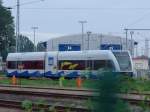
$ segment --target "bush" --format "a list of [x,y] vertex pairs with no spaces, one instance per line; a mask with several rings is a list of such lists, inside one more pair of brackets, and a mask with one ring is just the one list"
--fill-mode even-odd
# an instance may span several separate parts
[[32,105],[33,107],[32,101],[26,100],[22,102],[22,108],[24,108],[26,112],[32,112]]

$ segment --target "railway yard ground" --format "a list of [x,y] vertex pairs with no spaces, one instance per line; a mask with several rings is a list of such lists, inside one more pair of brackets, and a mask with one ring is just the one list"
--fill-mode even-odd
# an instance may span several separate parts
[[[86,79],[82,80],[82,86],[79,88],[77,87],[76,80],[66,80],[68,79],[63,80],[63,84],[60,88],[59,81],[60,80],[56,80],[45,78],[30,78],[32,79],[17,78],[17,83],[16,85],[12,85],[12,78],[5,77],[4,75],[1,75],[0,80],[0,112],[92,112],[93,109],[94,111],[94,106],[95,98],[97,98],[98,90],[94,87],[98,87],[99,84],[104,83],[100,81],[102,80],[88,80]],[[117,96],[120,100],[118,104],[118,111],[114,111],[117,112],[149,112],[150,106],[150,80],[146,79],[135,79],[126,77],[122,79],[121,78],[121,83],[117,84],[119,85],[119,92]],[[127,111],[125,106],[127,106],[130,111]],[[126,111],[121,111],[122,109],[126,110]]]
[[[121,81],[122,84],[120,88],[122,92],[135,91],[141,92],[144,91],[150,91],[150,80],[148,79],[143,78],[137,79],[128,78],[124,80],[127,80],[125,81]],[[60,87],[59,82],[59,81],[57,78],[56,80],[48,78],[28,78],[30,79],[24,78],[17,78],[17,85],[33,86],[38,87]],[[82,84],[81,88],[86,88],[84,89],[89,88],[87,89],[97,87],[98,83],[99,85],[101,81],[97,80],[85,79],[82,80]],[[62,81],[63,83],[63,88],[77,88],[77,83],[76,79],[72,79],[70,80],[66,79]],[[0,74],[0,84],[8,85],[12,85],[12,78],[9,78],[4,75],[5,74]]]
[[[56,80],[44,78],[39,78],[35,79],[37,78],[31,79],[17,78],[17,85],[26,85],[31,86],[46,87],[51,87],[49,86],[54,87],[59,87],[59,80]],[[67,80],[67,79],[63,81],[63,87],[68,87],[75,88],[77,87],[76,80]],[[89,88],[95,86],[97,83],[97,81],[91,80],[84,80],[82,81],[83,83],[82,87],[85,88]],[[5,77],[1,77],[0,80],[0,84],[6,84],[10,85],[9,84],[11,85],[12,83],[12,79],[10,78]]]

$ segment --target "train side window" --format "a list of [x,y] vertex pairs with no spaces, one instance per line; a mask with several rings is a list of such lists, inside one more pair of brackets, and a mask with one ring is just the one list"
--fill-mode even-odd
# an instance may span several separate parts
[[44,62],[42,61],[36,61],[35,64],[36,65],[35,69],[44,69]]
[[60,60],[59,63],[59,69],[62,70],[85,70],[85,61],[83,60]]
[[16,69],[17,62],[15,61],[8,61],[7,64],[7,68],[10,69]]
[[106,66],[106,61],[104,60],[94,60],[94,68],[92,69],[97,70],[101,68],[105,68]]
[[94,60],[94,68],[92,69],[97,70],[103,68],[105,68],[112,69],[113,71],[114,67],[111,61],[109,60]]
[[22,68],[25,69],[44,69],[44,64],[43,60],[39,60],[37,61],[23,61],[22,63],[24,67]]

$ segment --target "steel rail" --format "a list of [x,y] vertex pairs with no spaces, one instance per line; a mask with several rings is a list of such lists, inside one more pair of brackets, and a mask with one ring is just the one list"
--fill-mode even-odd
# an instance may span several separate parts
[[66,90],[71,91],[77,91],[90,92],[97,92],[97,90],[91,89],[75,88],[67,88],[53,87],[40,87],[32,86],[18,85],[4,85],[0,84],[0,87],[6,87],[19,88],[23,88],[36,89],[45,89],[49,90],[47,89],[52,90],[64,90],[68,91]]
[[93,97],[94,92],[93,92],[90,90],[75,89],[71,89],[57,88],[47,88],[31,87],[26,87],[28,86],[24,87],[16,86],[0,85],[0,92],[3,93],[8,94],[12,94],[12,93],[16,95],[25,95],[43,97],[51,97],[68,98],[75,99],[86,100]]
[[92,99],[92,94],[91,96],[89,95],[84,95],[74,94],[60,93],[54,93],[40,92],[29,91],[25,91],[11,90],[0,90],[0,93],[8,94],[23,95],[33,96],[44,97],[52,97],[56,98],[54,97],[59,98],[64,98],[75,99],[86,100],[91,97]]
[[[23,110],[22,105],[21,107],[22,102],[18,101],[6,100],[0,99],[0,107],[4,107],[8,108],[17,109]],[[55,105],[55,109],[56,108],[58,112],[64,112],[64,110],[69,109],[74,112],[90,112],[90,110],[86,108],[81,108],[75,107],[77,108],[73,107],[67,107],[60,105]],[[43,107],[41,108],[47,109],[52,106],[54,105],[43,105]],[[38,110],[38,108],[34,103],[33,106],[33,110]]]

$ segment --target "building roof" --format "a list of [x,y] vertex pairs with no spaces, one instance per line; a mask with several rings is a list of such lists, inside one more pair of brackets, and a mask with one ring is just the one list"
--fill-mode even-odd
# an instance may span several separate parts
[[[110,38],[109,37],[117,38],[121,38],[123,37],[119,36],[108,34],[102,34],[98,33],[94,33],[90,35],[95,37],[100,36],[101,36],[105,38],[106,37]],[[57,37],[50,38],[49,40],[61,38],[74,37],[78,37],[83,35],[81,34],[74,34],[70,35],[66,35]],[[87,36],[87,34],[84,34],[84,36]]]
[[148,60],[148,57],[146,56],[140,56],[138,57],[132,59],[134,60]]

